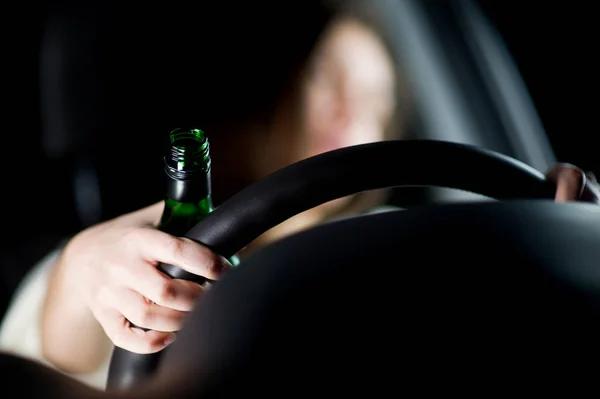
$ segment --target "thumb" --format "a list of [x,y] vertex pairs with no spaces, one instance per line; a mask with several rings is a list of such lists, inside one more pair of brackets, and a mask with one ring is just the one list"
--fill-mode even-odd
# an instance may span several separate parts
[[587,180],[586,175],[581,169],[573,165],[566,163],[559,163],[552,168],[547,172],[546,177],[555,182],[557,186],[555,196],[556,202],[576,201],[580,199]]

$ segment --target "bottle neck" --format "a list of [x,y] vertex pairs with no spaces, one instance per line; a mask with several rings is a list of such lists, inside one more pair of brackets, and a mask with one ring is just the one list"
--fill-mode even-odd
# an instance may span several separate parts
[[209,143],[204,132],[198,129],[181,129],[177,128],[170,132],[166,152],[164,158],[164,169],[166,181],[165,206],[159,227],[163,231],[176,235],[183,235],[195,224],[201,220],[213,210],[211,195],[211,184],[210,175],[211,171],[210,148]]
[[211,171],[210,146],[206,136],[202,130],[193,128],[187,129],[176,128],[170,132],[166,151],[164,158],[164,168],[166,179],[166,197],[181,203],[196,203],[205,198],[210,197],[211,189],[210,173]]
[[211,182],[210,169],[206,170],[198,170],[197,173],[189,174],[183,178],[175,176],[170,172],[168,166],[165,164],[166,188],[166,196],[167,198],[180,203],[197,203],[206,199],[211,200]]
[[183,180],[174,179],[167,176],[167,188],[166,192],[165,205],[158,228],[163,231],[174,235],[181,236],[188,232],[194,225],[205,217],[214,210],[210,193],[210,175],[200,172],[198,176],[193,179]]

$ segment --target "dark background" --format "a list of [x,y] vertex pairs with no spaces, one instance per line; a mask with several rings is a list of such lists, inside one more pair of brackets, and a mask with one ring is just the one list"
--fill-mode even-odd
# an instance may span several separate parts
[[598,15],[595,11],[595,3],[582,0],[564,2],[500,0],[478,0],[483,9],[495,23],[513,55],[533,99],[559,160],[573,163],[585,169],[600,173],[600,159],[596,144],[598,131],[596,122],[598,114],[597,105],[598,73],[599,69],[597,53]]
[[[483,9],[494,21],[515,59],[533,98],[545,128],[552,140],[559,159],[573,162],[590,169],[599,170],[600,164],[593,148],[596,135],[596,96],[598,85],[598,61],[595,55],[597,51],[598,23],[595,2],[582,0],[563,2],[548,2],[505,0],[478,0]],[[42,2],[30,6],[14,3],[4,14],[11,24],[2,26],[3,44],[3,68],[2,91],[4,114],[4,132],[5,144],[23,142],[22,137],[34,137],[39,130],[38,75],[38,51],[41,22],[46,10]],[[31,140],[26,143],[30,152],[36,150],[37,142]]]
[[[55,245],[59,236],[71,234],[80,227],[73,211],[72,176],[67,172],[74,161],[68,157],[48,159],[43,149],[40,137],[39,55],[42,21],[46,14],[46,6],[42,3],[3,3],[3,24],[0,24],[2,60],[1,96],[2,100],[2,133],[0,167],[2,175],[2,196],[3,230],[0,254],[2,273],[0,277],[0,313],[1,315],[16,283],[30,266]],[[600,174],[600,162],[595,143],[596,136],[598,63],[595,53],[598,24],[593,1],[545,2],[530,0],[478,0],[484,10],[500,31],[516,61],[560,161],[570,162]],[[108,180],[121,179],[128,185],[132,176],[104,176]],[[142,206],[142,202],[124,201],[126,208]],[[104,164],[114,164],[114,159],[103,159]],[[114,213],[121,210],[118,206],[113,206]]]

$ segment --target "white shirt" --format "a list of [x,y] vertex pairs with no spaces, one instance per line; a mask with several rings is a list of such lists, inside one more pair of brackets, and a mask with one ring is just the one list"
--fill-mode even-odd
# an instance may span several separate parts
[[[43,304],[48,286],[48,281],[52,270],[62,250],[62,245],[44,257],[24,278],[15,292],[6,314],[0,325],[0,351],[37,361],[50,367],[56,368],[43,358],[41,347],[41,319]],[[85,374],[67,374],[70,376],[91,386],[105,390],[110,360],[110,355],[99,368],[93,372]]]

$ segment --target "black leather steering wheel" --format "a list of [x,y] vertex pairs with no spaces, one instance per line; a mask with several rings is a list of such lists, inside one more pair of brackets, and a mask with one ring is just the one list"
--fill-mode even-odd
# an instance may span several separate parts
[[[542,173],[510,157],[488,150],[456,143],[424,140],[407,141],[399,140],[367,144],[336,150],[307,159],[284,168],[258,182],[234,196],[185,235],[189,238],[202,243],[225,257],[230,257],[257,237],[272,227],[305,210],[334,199],[367,190],[390,187],[420,185],[446,187],[465,190],[498,199],[535,198],[553,198],[555,190],[554,184],[546,180]],[[156,365],[156,357],[133,354],[117,348],[112,360],[108,386],[113,388],[133,386],[142,374],[147,376]],[[161,265],[161,269],[172,277],[202,282],[201,278],[171,265]]]
[[[226,257],[231,256],[268,229],[296,214],[328,201],[362,191],[380,188],[417,185],[447,187],[469,191],[500,200],[535,199],[552,199],[556,188],[538,171],[514,159],[494,152],[471,146],[447,142],[418,141],[389,141],[346,148],[315,156],[282,169],[247,188],[228,200],[204,220],[188,232],[187,237],[200,242]],[[476,216],[472,231],[477,232],[494,220],[501,225],[504,219],[516,223],[527,222],[520,214],[537,215],[533,208],[512,203],[498,204],[505,208],[494,208],[494,204],[465,204],[455,212],[440,211],[429,220],[427,211],[404,211],[370,216],[359,221],[350,220],[315,229],[315,236],[332,229],[341,236],[353,222],[367,234],[377,235],[378,227],[409,218],[416,223],[422,219],[424,226],[440,220],[449,220],[460,232],[460,217],[480,206],[469,216]],[[204,366],[196,364],[192,352],[186,351],[186,346],[202,347],[193,343],[200,328],[205,335],[211,335],[210,327],[199,327],[201,317],[216,317],[204,302],[190,317],[179,338],[165,353],[165,364],[153,364],[158,370],[156,378],[135,389],[111,392],[114,397],[138,394],[147,398],[158,393],[174,392],[174,384],[190,386],[194,385],[186,368],[200,374]],[[148,368],[148,357],[116,349],[111,365],[110,388],[132,387],[139,369]],[[1,361],[19,371],[58,389],[84,390],[85,388],[70,384],[62,376],[4,355]],[[240,289],[240,275],[252,279],[252,273],[260,269],[254,256],[247,263],[243,262],[239,269],[230,273],[207,294],[208,303],[217,301],[228,293],[231,297],[234,281]],[[290,264],[294,263],[293,252],[281,250],[295,241],[291,240],[268,248],[263,252],[284,257]],[[199,279],[171,265],[162,265],[163,270],[174,278]],[[600,195],[595,187],[587,186],[584,195],[592,202],[600,203]],[[220,314],[232,314],[257,315],[248,309],[220,308]],[[379,253],[389,255],[394,242],[383,234],[377,240],[388,246]],[[238,331],[220,331],[229,337],[229,347],[236,347]],[[541,201],[544,212],[559,206],[585,206],[581,204],[567,205]],[[219,394],[219,379],[213,374],[208,392]],[[227,370],[219,356],[207,357],[218,360],[206,368]],[[255,319],[255,326],[268,325],[269,319]],[[403,232],[403,238],[394,237],[399,240],[409,240],[411,232]],[[236,325],[228,321],[221,323],[220,329]],[[502,219],[490,217],[495,212],[504,215]],[[245,292],[256,282],[247,280]],[[290,276],[281,266],[279,276]],[[327,340],[335,339],[324,330]],[[237,301],[224,301],[220,303],[240,303],[239,297]],[[266,277],[255,281],[271,281]],[[249,298],[246,306],[254,304]],[[591,213],[598,212],[595,206]]]

